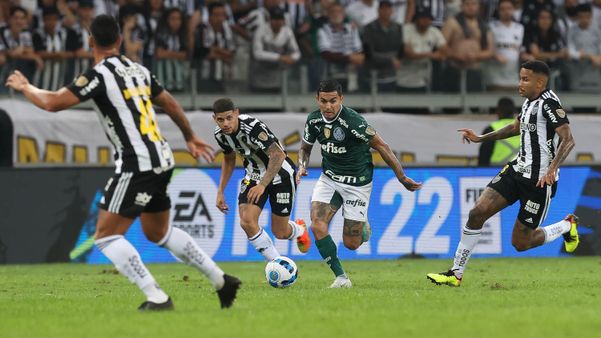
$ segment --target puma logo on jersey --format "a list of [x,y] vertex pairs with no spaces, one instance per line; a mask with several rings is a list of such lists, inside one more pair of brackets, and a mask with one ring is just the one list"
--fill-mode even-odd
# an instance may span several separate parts
[[326,152],[326,153],[337,154],[343,154],[347,152],[346,148],[343,146],[339,147],[330,142],[321,145],[322,150]]

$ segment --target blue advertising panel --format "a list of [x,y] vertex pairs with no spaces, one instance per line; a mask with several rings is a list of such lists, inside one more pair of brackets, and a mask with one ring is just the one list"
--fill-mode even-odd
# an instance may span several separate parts
[[[406,255],[422,255],[427,257],[448,258],[453,256],[460,237],[461,226],[466,222],[469,211],[487,184],[498,172],[500,168],[412,168],[406,170],[408,175],[424,184],[422,189],[414,193],[408,191],[398,182],[390,169],[375,169],[373,188],[369,205],[369,220],[373,230],[371,240],[355,251],[347,250],[342,243],[342,231],[343,219],[339,212],[332,221],[330,232],[339,249],[341,259],[391,259]],[[216,168],[204,169],[176,169],[168,189],[172,200],[171,225],[182,229],[191,234],[205,251],[217,261],[231,261],[262,260],[262,256],[253,249],[239,225],[237,198],[243,169],[236,169],[225,192],[226,201],[230,209],[229,213],[223,214],[215,206],[220,170]],[[486,222],[476,253],[480,257],[541,256],[559,256],[562,244],[561,239],[535,249],[519,253],[511,246],[511,235],[518,209],[518,203],[494,216]],[[590,198],[582,195],[584,185],[590,175],[600,175],[589,167],[566,167],[561,170],[559,186],[548,213],[545,225],[557,222],[576,209],[580,199],[590,204]],[[93,245],[94,226],[97,209],[94,203],[90,208],[90,214],[71,257],[75,261],[94,263],[110,263]],[[170,253],[145,239],[137,220],[126,236],[140,252],[145,262],[171,262],[175,260]],[[303,218],[310,224],[310,201],[313,188],[320,174],[320,169],[314,167],[298,186],[292,218]],[[281,254],[297,259],[321,259],[314,244],[308,254],[300,254],[294,242],[277,240],[275,245]],[[270,233],[270,211],[267,203],[258,223]],[[96,200],[102,195],[99,190]]]

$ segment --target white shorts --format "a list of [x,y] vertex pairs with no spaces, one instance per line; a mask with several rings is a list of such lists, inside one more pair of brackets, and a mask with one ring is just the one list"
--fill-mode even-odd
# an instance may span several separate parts
[[346,219],[363,222],[367,221],[367,215],[372,187],[372,182],[363,186],[354,186],[336,182],[322,173],[314,188],[311,202],[321,202],[338,206],[342,205],[342,216]]

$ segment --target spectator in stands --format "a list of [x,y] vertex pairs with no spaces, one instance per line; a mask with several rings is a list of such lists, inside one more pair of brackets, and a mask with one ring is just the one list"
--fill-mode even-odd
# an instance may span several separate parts
[[[478,161],[478,166],[489,166],[493,165],[500,166],[505,164],[515,157],[519,149],[520,141],[519,135],[502,140],[485,142],[481,143],[479,150]],[[496,112],[498,119],[485,128],[481,135],[498,130],[510,124],[514,123],[516,110],[515,105],[512,99],[507,97],[503,97],[499,99],[496,110]]]
[[227,14],[224,4],[217,2],[212,2],[208,8],[209,16],[208,23],[202,23],[197,30],[194,41],[193,66],[198,69],[198,87],[201,92],[223,92],[225,89],[225,80],[229,74],[229,68],[235,55],[235,46],[231,29],[227,21]]
[[67,79],[67,65],[66,61],[74,58],[77,52],[81,47],[81,43],[76,32],[69,28],[62,26],[60,20],[60,13],[56,7],[45,7],[43,13],[43,23],[42,28],[35,32],[33,36],[33,45],[36,52],[44,61],[43,71],[39,77],[36,85],[40,88],[51,90],[57,90],[65,84],[71,82],[74,77],[72,71]]
[[95,16],[94,1],[92,0],[79,0],[77,11],[77,22],[72,27],[78,37],[79,43],[81,44],[81,48],[76,53],[73,65],[73,71],[74,75],[81,74],[93,65],[93,54],[89,44],[89,38],[91,35],[89,32],[90,26],[92,21]]
[[[164,8],[164,0],[144,0],[144,13],[138,15],[138,26],[142,29],[144,38],[143,57],[143,64],[148,68],[154,70],[155,68],[156,35],[158,27],[165,9]],[[186,44],[187,46],[190,42],[190,37],[187,37]]]
[[361,31],[365,26],[378,18],[378,8],[379,8],[377,0],[357,0],[350,3],[346,8],[346,14],[352,23],[356,25]]
[[418,9],[428,8],[431,12],[432,20],[432,25],[440,29],[443,26],[445,18],[445,10],[447,6],[447,0],[408,0],[408,12],[409,12],[407,16],[411,23],[413,19],[414,15]]
[[278,92],[282,87],[282,70],[296,63],[300,58],[300,51],[294,36],[292,29],[285,24],[285,16],[283,10],[279,8],[275,8],[270,11],[269,25],[260,26],[254,34],[252,51],[253,57],[250,78],[251,88],[256,91]]
[[592,16],[591,4],[583,4],[579,5],[578,14],[578,25],[569,32],[568,44],[569,54],[570,58],[579,62],[588,61],[592,64],[593,68],[597,68],[601,67],[601,31],[591,22]]
[[553,69],[558,69],[561,65],[561,61],[567,58],[567,51],[566,46],[561,36],[556,27],[553,14],[546,10],[540,10],[537,22],[537,30],[525,32],[524,45],[526,53],[532,56],[532,58],[544,61]]
[[446,41],[440,30],[432,25],[433,18],[430,10],[426,7],[422,7],[416,11],[413,22],[405,25],[403,31],[405,59],[404,64],[398,72],[397,84],[401,92],[426,92],[431,82],[432,75],[431,68],[431,64],[432,60],[443,60],[446,52]]
[[241,35],[245,39],[252,42],[254,34],[259,27],[269,25],[269,12],[276,8],[279,8],[281,4],[281,0],[264,0],[263,5],[251,11],[245,16],[240,19],[234,27],[235,32]]
[[[4,26],[0,27],[0,60],[3,64],[2,69],[2,73],[0,79],[3,84],[7,77],[14,69],[18,69],[31,79],[36,68],[43,69],[43,61],[34,51],[31,33],[27,29],[27,11],[21,7],[12,7],[9,13],[8,26]],[[6,90],[6,86],[0,86],[2,90]]]
[[343,90],[351,92],[359,89],[357,70],[363,65],[365,59],[359,34],[357,28],[349,23],[345,23],[344,8],[339,3],[333,3],[328,10],[328,23],[322,26],[318,31],[318,43],[320,54],[326,62],[325,67],[325,77],[338,80],[343,85]]
[[410,22],[410,18],[408,17],[410,13],[409,12],[410,3],[413,4],[415,3],[415,0],[388,0],[392,3],[393,11],[391,16],[391,20],[401,25],[406,24],[404,23]]
[[555,13],[555,5],[553,0],[523,0],[523,9],[521,18],[521,22],[523,25],[526,31],[531,30],[535,30],[537,25],[537,19],[540,11],[544,9],[553,13]]
[[179,7],[172,7],[165,11],[162,19],[156,34],[156,48],[157,68],[156,73],[159,80],[168,91],[183,91],[185,84],[185,76],[187,73],[185,67],[189,66],[184,63],[188,58],[187,37],[187,32],[184,14]]
[[378,90],[388,92],[396,90],[396,76],[397,72],[401,66],[401,58],[403,54],[403,30],[402,26],[391,19],[393,11],[392,3],[387,0],[381,0],[379,4],[377,20],[373,21],[364,28],[363,37],[363,43],[369,68],[377,71]]
[[119,19],[123,38],[122,47],[122,53],[127,57],[133,61],[142,62],[144,47],[145,36],[144,35],[144,30],[138,23],[138,8],[134,5],[125,5],[119,9]]
[[237,21],[241,18],[245,16],[251,11],[258,7],[258,0],[230,0],[229,2],[234,16],[234,20]]
[[448,18],[443,27],[442,32],[449,47],[448,51],[449,65],[445,71],[446,90],[454,92],[458,91],[461,77],[461,70],[466,70],[467,88],[468,91],[480,91],[482,88],[482,83],[481,62],[491,59],[494,55],[494,47],[492,34],[483,20],[479,18],[479,4],[478,0],[462,0],[462,12],[454,17]]
[[567,42],[568,37],[568,33],[570,30],[578,25],[578,10],[579,0],[564,0],[564,5],[558,9],[557,14],[557,25],[563,41]]
[[601,0],[592,0],[592,22],[596,25],[597,29],[601,30]]
[[494,47],[494,56],[486,68],[487,81],[488,90],[509,90],[514,92],[517,88],[516,74],[519,72],[520,56],[522,49],[524,33],[524,27],[519,23],[513,21],[514,6],[512,0],[500,0],[498,4],[498,20],[494,20],[489,24],[489,28],[493,35]]

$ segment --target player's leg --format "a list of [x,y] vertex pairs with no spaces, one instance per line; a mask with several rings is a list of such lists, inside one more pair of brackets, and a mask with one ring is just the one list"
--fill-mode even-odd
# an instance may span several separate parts
[[268,199],[268,194],[264,193],[259,200],[257,204],[250,204],[247,198],[247,194],[250,189],[256,185],[256,182],[244,179],[241,183],[240,193],[238,198],[239,206],[239,212],[240,224],[251,244],[268,262],[272,260],[280,255],[269,235],[259,226],[258,221],[264,205]]
[[345,247],[351,250],[357,250],[364,242],[368,241],[371,235],[371,227],[368,222],[367,216],[372,187],[372,183],[362,186],[353,186],[338,184],[338,191],[341,191],[343,214],[344,218],[343,239]]
[[138,252],[132,244],[123,237],[133,221],[143,209],[134,203],[141,178],[139,174],[123,173],[115,176],[109,180],[100,203],[100,209],[96,228],[95,243],[99,249],[114,265],[116,269],[138,287],[147,296],[147,301],[143,305],[152,303],[156,305],[155,309],[169,309],[173,307],[168,296],[159,286],[142,261]]
[[273,234],[276,238],[281,239],[296,240],[299,250],[304,253],[308,252],[311,242],[304,220],[300,219],[294,221],[290,220],[294,199],[296,184],[292,175],[289,181],[282,180],[282,183],[276,184],[270,184],[267,188],[265,192],[269,197],[270,204],[272,212],[271,225]]
[[156,212],[145,212],[141,214],[141,218],[142,228],[147,238],[158,245],[164,247],[183,262],[195,268],[207,277],[215,289],[218,293],[221,303],[222,308],[230,307],[235,299],[236,293],[241,283],[236,277],[230,276],[224,273],[212,259],[194,240],[187,232],[175,227],[169,227],[169,209]]
[[536,187],[532,184],[527,185],[523,184],[520,188],[522,194],[520,211],[513,230],[512,237],[512,244],[517,251],[523,251],[543,245],[563,236],[565,241],[566,251],[573,252],[578,245],[579,241],[577,230],[578,218],[572,214],[568,215],[565,219],[545,227],[538,227],[546,218],[555,189],[556,185],[540,188]]
[[330,235],[328,229],[330,222],[342,204],[342,198],[329,178],[322,174],[315,186],[313,191],[311,209],[311,229],[314,235],[316,246],[321,256],[328,265],[336,277],[334,283],[330,287],[339,287],[344,286],[349,287],[352,285],[346,274],[338,257],[337,252],[337,247]]
[[494,189],[487,187],[476,203],[473,209],[470,211],[467,223],[462,229],[461,238],[456,251],[452,268],[448,271],[443,273],[431,273],[426,276],[437,285],[444,284],[451,286],[459,286],[465,269],[470,258],[479,240],[483,223],[492,216],[511,204],[507,199]]

